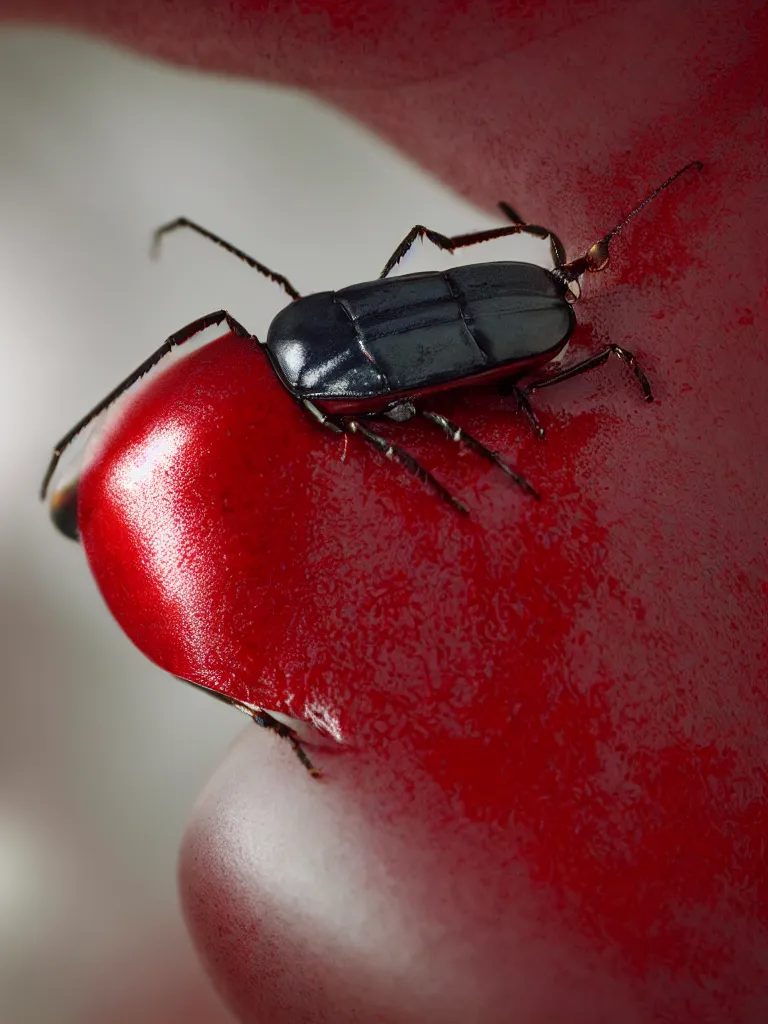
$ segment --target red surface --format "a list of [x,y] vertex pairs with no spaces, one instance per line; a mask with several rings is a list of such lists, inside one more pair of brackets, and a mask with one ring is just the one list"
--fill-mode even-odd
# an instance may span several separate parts
[[[593,241],[649,189],[690,158],[705,161],[705,173],[668,191],[616,241],[612,271],[588,283],[575,342],[593,352],[609,337],[638,354],[659,399],[649,407],[618,364],[536,396],[550,436],[537,443],[497,397],[453,395],[442,408],[513,461],[545,495],[540,505],[524,498],[498,474],[417,426],[390,427],[472,507],[471,520],[451,514],[417,483],[353,442],[343,463],[338,445],[299,416],[262,361],[232,337],[218,342],[158,378],[130,410],[82,481],[82,537],[99,584],[128,634],[165,667],[293,715],[327,720],[355,754],[317,753],[329,776],[318,786],[258,735],[236,750],[201,801],[183,852],[182,880],[191,928],[223,991],[247,1020],[763,1022],[767,1014],[766,765],[768,443],[765,416],[767,7],[756,3],[593,5],[443,5],[315,4],[281,8],[210,7],[170,38],[176,9],[164,6],[156,36],[144,36],[140,19],[110,20],[111,32],[190,59],[318,83],[323,93],[387,134],[466,194],[488,205],[504,196],[532,220],[553,226],[572,252]],[[166,446],[147,460],[147,430]],[[217,25],[217,50],[199,23]]]

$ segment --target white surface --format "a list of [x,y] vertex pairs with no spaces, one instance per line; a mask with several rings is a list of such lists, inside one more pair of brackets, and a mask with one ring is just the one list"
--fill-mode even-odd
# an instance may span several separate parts
[[66,35],[6,29],[0,35],[0,404],[0,639],[3,709],[0,726],[0,1021],[9,1024],[83,1024],[88,1021],[205,1021],[221,1020],[208,1002],[178,916],[175,883],[176,850],[191,803],[232,737],[243,727],[239,714],[163,675],[131,647],[102,605],[79,549],[56,535],[35,495],[53,441],[172,331],[200,315],[223,306],[262,336],[283,294],[219,249],[185,232],[168,239],[159,265],[148,260],[150,230],[183,212],[288,276],[301,291],[338,286],[375,275],[413,222],[453,234],[499,223],[459,202],[358,127],[301,96],[261,86],[182,73]]

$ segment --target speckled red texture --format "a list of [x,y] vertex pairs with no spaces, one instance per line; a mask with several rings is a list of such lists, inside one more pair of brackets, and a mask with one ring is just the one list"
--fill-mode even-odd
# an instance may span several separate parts
[[[550,436],[538,443],[498,396],[464,393],[440,406],[517,464],[545,494],[541,505],[526,500],[499,475],[416,426],[392,427],[473,509],[466,522],[355,442],[346,453],[299,415],[262,360],[228,336],[158,378],[127,414],[82,481],[83,535],[91,566],[118,620],[148,654],[173,671],[291,714],[325,721],[356,753],[325,755],[328,779],[317,785],[248,736],[201,801],[184,850],[181,873],[190,925],[220,986],[244,1019],[257,1021],[710,1022],[758,1024],[767,1018],[766,758],[768,659],[766,282],[768,271],[765,177],[768,9],[759,3],[450,5],[427,1],[400,9],[393,4],[199,7],[192,32],[180,9],[163,6],[154,37],[122,5],[108,32],[166,55],[307,83],[385,133],[464,193],[487,205],[504,196],[532,220],[555,227],[571,252],[597,238],[649,189],[690,158],[705,161],[705,172],[670,189],[617,240],[611,272],[588,283],[573,357],[613,340],[638,353],[659,399],[647,407],[619,364],[536,397]],[[136,447],[150,430],[159,442],[155,457]]]

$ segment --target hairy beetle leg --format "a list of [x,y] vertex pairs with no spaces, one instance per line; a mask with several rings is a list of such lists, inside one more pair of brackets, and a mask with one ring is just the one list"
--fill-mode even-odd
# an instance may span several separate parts
[[370,430],[357,420],[346,421],[345,428],[352,433],[360,433],[363,438],[380,451],[389,459],[397,459],[403,466],[429,486],[445,501],[464,516],[469,514],[467,507],[458,499],[453,496],[444,486],[409,453],[404,449]]
[[463,443],[469,448],[500,469],[515,483],[536,500],[541,500],[541,496],[530,483],[527,479],[516,471],[497,454],[473,436],[469,434],[455,423],[442,415],[426,410],[419,410],[420,415],[440,428],[448,438],[459,443]]
[[601,352],[591,357],[573,365],[550,377],[539,381],[535,381],[527,385],[528,391],[533,392],[590,371],[602,365],[607,361],[611,354],[615,355],[631,368],[642,389],[645,400],[649,402],[653,401],[653,394],[649,380],[632,353],[615,344],[610,344]]

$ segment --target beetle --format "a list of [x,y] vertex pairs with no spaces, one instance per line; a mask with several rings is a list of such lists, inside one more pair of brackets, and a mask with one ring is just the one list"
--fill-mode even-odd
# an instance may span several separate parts
[[[413,227],[391,255],[377,280],[303,297],[286,278],[188,218],[180,217],[160,227],[153,237],[155,255],[165,234],[185,227],[210,240],[283,288],[293,301],[276,315],[262,344],[224,309],[201,317],[175,333],[65,434],[55,447],[40,489],[43,500],[62,453],[88,424],[172,350],[209,327],[223,323],[263,351],[276,375],[296,402],[321,425],[336,434],[355,434],[420,478],[457,511],[467,514],[467,507],[409,453],[362,422],[384,417],[401,422],[418,415],[495,465],[532,498],[541,498],[529,481],[487,446],[449,419],[422,406],[422,400],[439,391],[502,380],[538,437],[545,433],[526,395],[601,366],[613,354],[631,368],[646,400],[653,401],[651,384],[632,353],[612,342],[600,352],[542,379],[537,373],[563,353],[577,323],[572,307],[581,295],[579,280],[585,273],[600,272],[608,267],[611,241],[639,211],[688,170],[704,168],[700,161],[692,161],[666,179],[615,227],[576,258],[567,262],[563,245],[552,230],[524,222],[509,204],[499,204],[511,225],[450,238],[420,224]],[[550,240],[554,268],[550,270],[529,263],[496,261],[390,278],[389,274],[419,238],[449,252],[498,238],[523,233]],[[57,493],[51,507],[55,524],[68,536],[77,537],[76,486]],[[524,389],[518,383],[531,377]]]
[[[526,394],[601,366],[613,353],[632,369],[646,399],[653,400],[650,383],[631,352],[615,344],[544,379],[537,374],[563,352],[577,323],[572,306],[580,296],[580,279],[585,273],[602,271],[608,266],[610,242],[648,202],[688,170],[703,164],[693,161],[668,178],[607,234],[576,259],[567,262],[562,244],[552,231],[526,223],[505,203],[498,204],[512,225],[450,238],[420,225],[414,226],[395,250],[377,280],[302,298],[289,280],[189,219],[181,217],[159,228],[154,237],[154,252],[165,234],[184,227],[206,237],[282,287],[292,300],[273,320],[263,345],[224,309],[206,315],[171,335],[159,348],[88,413],[56,444],[42,483],[41,498],[45,498],[59,460],[74,438],[95,418],[166,355],[208,327],[223,323],[264,353],[279,380],[298,405],[324,427],[337,434],[358,434],[367,442],[417,475],[456,510],[465,514],[468,509],[407,451],[366,425],[379,417],[403,422],[419,414],[453,441],[461,442],[498,467],[527,494],[537,499],[540,495],[525,478],[487,446],[447,418],[421,405],[432,394],[466,385],[502,381],[539,437],[545,435]],[[448,252],[519,232],[549,239],[554,266],[551,271],[529,263],[494,261],[392,278],[388,275],[420,237]],[[249,715],[256,723],[289,740],[301,762],[314,775],[318,775],[293,728],[268,712],[212,690],[215,696]],[[50,512],[57,528],[71,539],[79,539],[77,499],[78,481],[54,490]],[[531,377],[523,389],[518,382]]]

